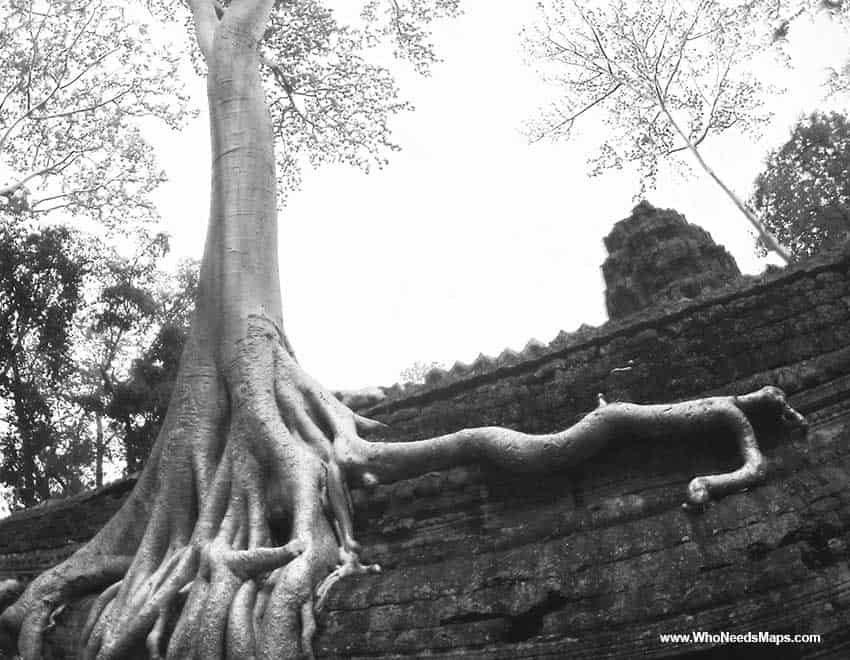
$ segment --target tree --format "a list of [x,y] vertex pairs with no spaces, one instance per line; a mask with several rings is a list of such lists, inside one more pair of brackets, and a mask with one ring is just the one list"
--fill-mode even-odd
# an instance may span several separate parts
[[400,373],[400,379],[402,383],[411,383],[418,384],[425,383],[427,379],[427,375],[434,370],[444,369],[445,365],[438,361],[423,362],[421,361],[415,361],[412,365],[404,369]]
[[[132,359],[142,353],[159,326],[166,322],[169,300],[174,294],[163,284],[166,274],[159,269],[159,263],[169,250],[167,235],[161,233],[151,236],[141,231],[136,253],[129,257],[104,247],[93,264],[92,279],[97,280],[97,298],[86,306],[78,322],[83,328],[76,347],[79,382],[76,386],[77,394],[72,398],[94,422],[94,480],[96,488],[103,485],[104,462],[112,456],[111,441],[114,437],[107,437],[108,409],[121,376],[125,375]],[[168,366],[176,370],[176,364]]]
[[[161,420],[175,376],[193,302],[197,269],[189,262],[182,265],[176,283],[157,266],[168,245],[162,234],[143,244],[132,258],[123,257],[94,238],[61,226],[29,230],[19,218],[8,218],[0,227],[0,402],[4,422],[0,468],[0,483],[12,488],[11,505],[30,506],[55,495],[70,495],[90,486],[102,486],[106,461],[116,458],[113,440],[121,439],[131,471],[137,470],[150,448],[150,437]],[[128,369],[136,356],[140,363]]]
[[[266,106],[261,65],[291,43],[278,37],[295,20],[300,29],[285,34],[302,57],[315,53],[306,46],[327,43],[330,51],[319,50],[319,66],[330,55],[339,67],[339,90],[365,73],[357,57],[335,48],[352,44],[350,28],[331,27],[332,17],[316,3],[241,0],[219,5],[209,0],[190,1],[199,48],[206,63],[212,135],[212,203],[195,313],[166,419],[141,476],[119,512],[84,548],[34,581],[0,619],[24,658],[40,658],[45,630],[55,609],[84,593],[98,593],[81,634],[82,657],[121,658],[145,647],[152,658],[309,657],[315,626],[314,611],[337,579],[373,568],[361,563],[353,529],[348,487],[391,481],[462,462],[482,461],[510,469],[535,471],[575,464],[609,442],[628,435],[685,434],[696,427],[713,427],[736,436],[745,463],[730,474],[695,477],[687,496],[694,505],[765,478],[765,466],[747,416],[760,412],[800,419],[774,387],[738,397],[719,397],[663,406],[603,405],[565,432],[535,437],[501,428],[468,429],[433,439],[407,443],[368,441],[360,436],[383,426],[353,413],[308,375],[297,362],[284,332],[278,268],[277,212],[273,117]],[[418,0],[412,3],[391,2],[389,17],[400,49],[424,42],[407,38],[407,20],[455,9],[451,2]],[[286,97],[301,78],[291,73],[292,62],[273,81]],[[354,122],[376,120],[358,115],[356,106],[347,106]],[[299,60],[295,71],[310,71],[312,59]],[[321,124],[294,124],[319,132]]]
[[[0,402],[4,423],[0,483],[12,488],[12,506],[29,506],[56,495],[69,495],[92,485],[102,486],[104,464],[110,457],[107,423],[115,436],[124,438],[119,432],[132,427],[131,419],[151,413],[143,400],[125,401],[119,409],[112,405],[130,361],[150,343],[158,361],[154,369],[162,372],[160,389],[169,390],[180,355],[173,355],[192,300],[193,283],[191,266],[184,266],[178,290],[164,282],[167,275],[156,267],[168,244],[161,234],[143,245],[133,258],[122,257],[93,237],[61,226],[27,229],[31,223],[7,216],[0,225],[0,376]],[[137,468],[145,453],[135,452],[131,461]],[[122,426],[110,417],[111,410],[128,422]]]
[[784,145],[769,154],[763,171],[758,175],[750,203],[763,222],[790,251],[795,260],[815,254],[825,247],[843,242],[850,231],[850,123],[844,115],[833,113],[813,113],[795,126],[789,139]]
[[127,474],[139,471],[150,452],[164,419],[177,375],[180,357],[188,335],[197,287],[197,264],[186,260],[177,272],[177,284],[157,293],[158,304],[155,319],[157,326],[156,332],[147,348],[133,362],[127,378],[110,383],[104,410],[105,414],[110,420],[110,427],[123,443]]
[[654,185],[660,162],[689,154],[741,211],[766,246],[787,262],[789,255],[736,194],[725,183],[705,159],[700,148],[707,138],[733,128],[753,134],[769,117],[761,102],[767,90],[748,67],[766,41],[759,35],[754,9],[745,3],[727,3],[716,0],[690,0],[683,2],[666,0],[638,3],[613,0],[603,4],[555,0],[540,4],[540,22],[524,32],[528,57],[538,65],[543,79],[557,88],[559,97],[526,128],[531,140],[569,138],[575,125],[586,113],[602,113],[608,131],[599,152],[590,162],[593,175],[629,163],[637,164],[641,178],[641,192]]
[[127,384],[120,379],[136,355],[155,361],[144,373],[160,375],[156,390],[166,397],[173,383],[194,288],[191,264],[184,265],[177,287],[166,283],[166,274],[156,267],[168,244],[161,234],[143,245],[133,258],[122,257],[93,238],[60,226],[29,230],[19,218],[8,218],[0,228],[0,260],[0,395],[5,421],[0,481],[12,489],[12,506],[31,506],[52,496],[73,494],[86,487],[103,485],[104,465],[114,454],[110,440],[122,438],[132,469],[137,469],[150,446],[134,421],[141,415],[154,427],[162,413],[152,400],[127,398]]
[[96,221],[110,227],[122,229],[157,217],[149,194],[165,179],[139,126],[142,118],[157,118],[176,128],[188,114],[179,74],[179,53],[152,35],[139,12],[117,0],[1,0],[0,5],[0,56],[7,70],[0,88],[0,178],[0,201],[15,205],[19,213],[42,219],[54,216],[73,217],[75,222]]
[[70,412],[60,392],[63,381],[73,370],[71,351],[74,318],[82,302],[82,287],[87,263],[72,232],[62,226],[29,232],[20,222],[0,222],[0,330],[0,396],[7,406],[3,419],[6,427],[1,442],[0,481],[13,488],[13,505],[30,506],[58,492],[74,492],[81,484],[76,471],[84,457],[79,456],[80,446],[73,437],[73,428],[62,438],[57,430],[64,427],[55,419]]

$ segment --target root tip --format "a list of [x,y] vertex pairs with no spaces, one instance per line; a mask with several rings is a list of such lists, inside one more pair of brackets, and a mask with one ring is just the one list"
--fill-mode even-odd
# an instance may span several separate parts
[[687,504],[694,506],[701,507],[708,503],[711,497],[708,485],[703,477],[699,477],[695,478],[689,483],[687,491]]

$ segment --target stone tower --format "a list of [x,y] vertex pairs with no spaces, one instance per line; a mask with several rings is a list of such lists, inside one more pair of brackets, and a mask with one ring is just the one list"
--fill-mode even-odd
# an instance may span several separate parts
[[710,234],[699,226],[688,223],[684,216],[671,209],[659,209],[642,200],[633,210],[629,217],[616,223],[604,242],[609,255],[602,267],[606,288],[606,306],[610,320],[622,318],[651,305],[681,299],[691,299],[708,290],[724,285],[740,276],[740,271],[734,259],[725,248],[715,243]]

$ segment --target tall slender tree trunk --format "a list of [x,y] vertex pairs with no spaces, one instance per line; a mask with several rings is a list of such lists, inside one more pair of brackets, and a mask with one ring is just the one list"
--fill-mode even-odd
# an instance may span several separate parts
[[666,116],[677,133],[684,141],[689,151],[703,170],[721,189],[733,203],[756,231],[768,250],[775,253],[786,264],[791,262],[791,254],[753,213],[735,192],[729,188],[710,165],[706,162],[698,148],[684,132],[667,109],[666,105],[662,102],[661,106]]

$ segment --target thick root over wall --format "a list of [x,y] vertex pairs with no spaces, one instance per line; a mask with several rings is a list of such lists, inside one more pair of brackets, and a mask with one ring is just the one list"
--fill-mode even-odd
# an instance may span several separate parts
[[714,497],[761,482],[767,469],[747,415],[768,414],[803,424],[778,388],[768,387],[740,397],[716,397],[666,405],[604,403],[574,426],[560,433],[533,436],[502,428],[475,428],[419,442],[371,442],[360,436],[382,425],[352,413],[302,371],[275,325],[262,317],[252,317],[230,365],[198,370],[182,378],[159,441],[133,493],[109,524],[74,556],[37,578],[0,619],[6,638],[26,660],[41,658],[44,634],[66,602],[97,593],[79,640],[79,657],[101,660],[127,658],[145,648],[150,658],[257,659],[311,657],[316,611],[335,581],[351,573],[379,570],[361,563],[353,532],[349,486],[383,483],[463,463],[480,462],[518,471],[544,471],[573,466],[620,438],[666,436],[676,442],[708,427],[737,440],[744,465],[731,473],[694,477],[685,496],[689,505],[701,505]]

